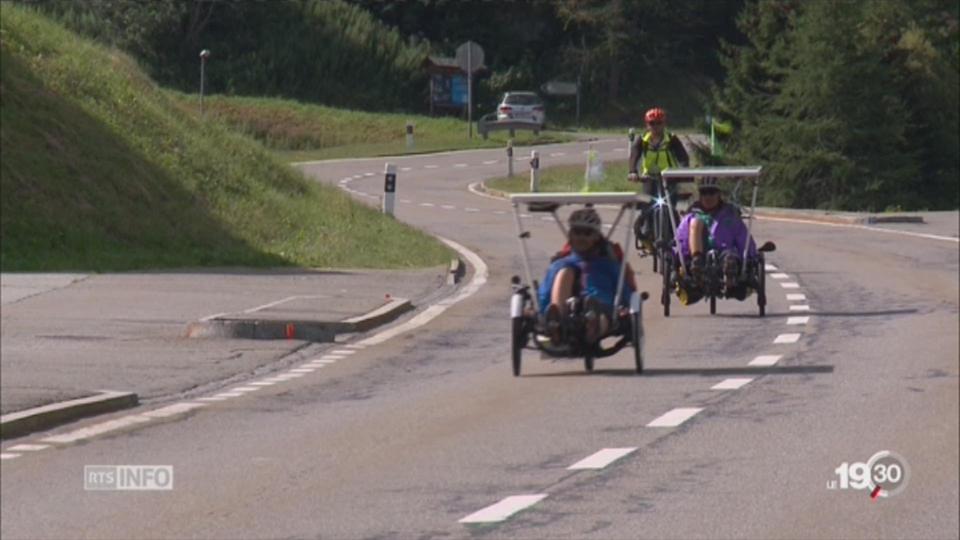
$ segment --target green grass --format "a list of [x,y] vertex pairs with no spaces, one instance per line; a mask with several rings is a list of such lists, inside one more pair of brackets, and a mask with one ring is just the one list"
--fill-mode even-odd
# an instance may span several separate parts
[[[481,139],[474,128],[473,139],[468,138],[467,122],[455,118],[389,113],[374,113],[341,109],[283,99],[227,96],[216,95],[205,98],[204,108],[208,116],[257,139],[286,161],[299,161],[421,153],[465,149],[504,147],[508,138],[507,132],[492,132],[488,140]],[[577,136],[571,133],[545,131],[536,136],[529,131],[516,131],[516,145],[547,144],[572,140]],[[170,92],[171,97],[185,110],[199,113],[199,98],[195,95]],[[415,124],[415,146],[411,149],[406,148],[405,127],[408,120]]]
[[377,268],[425,267],[447,263],[451,251],[431,237],[350,200],[342,191],[310,182],[254,140],[217,122],[204,122],[150,80],[128,56],[80,38],[28,8],[0,2],[0,187],[0,268],[5,271],[116,270],[168,267],[225,266],[281,266]]

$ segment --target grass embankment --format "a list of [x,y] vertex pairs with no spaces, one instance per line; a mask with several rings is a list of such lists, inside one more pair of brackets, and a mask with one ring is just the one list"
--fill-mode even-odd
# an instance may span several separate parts
[[429,236],[355,203],[338,190],[310,182],[251,139],[215,122],[204,122],[181,107],[144,74],[128,56],[83,39],[28,9],[3,2],[0,6],[0,136],[3,158],[0,162],[0,266],[4,270],[111,270],[168,267],[241,265],[248,266],[296,265],[314,267],[417,267],[448,262],[449,250]]
[[[492,132],[486,141],[474,131],[472,140],[468,138],[466,122],[457,118],[387,113],[374,113],[341,109],[283,99],[218,96],[205,97],[204,109],[209,116],[220,120],[237,130],[256,138],[287,161],[297,161],[410,154],[465,149],[504,147],[509,136],[505,131]],[[518,130],[514,139],[516,145],[546,144],[574,140],[575,134],[547,131],[535,136],[531,131]],[[182,106],[194,112],[199,112],[198,96],[179,93],[170,93]],[[407,149],[405,127],[408,121],[413,121],[415,145],[412,149]]]

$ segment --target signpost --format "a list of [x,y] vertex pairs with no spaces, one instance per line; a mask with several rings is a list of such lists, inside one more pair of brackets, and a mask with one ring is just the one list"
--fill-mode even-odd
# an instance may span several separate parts
[[472,95],[472,82],[473,74],[483,65],[484,57],[484,51],[476,42],[468,41],[458,47],[456,51],[456,58],[458,66],[467,73],[467,93],[468,97],[467,101],[468,117],[468,137],[472,139],[472,110],[473,106]]

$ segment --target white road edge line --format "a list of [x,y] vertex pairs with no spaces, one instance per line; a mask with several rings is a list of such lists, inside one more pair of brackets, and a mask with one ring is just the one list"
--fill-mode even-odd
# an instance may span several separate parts
[[895,234],[910,236],[928,239],[960,243],[960,238],[898,230],[860,225],[831,223],[808,220],[789,218],[758,216],[757,219],[764,220],[799,223],[824,226],[858,229],[882,233]]
[[454,305],[472,296],[486,283],[489,274],[488,267],[481,257],[462,245],[449,239],[438,236],[437,238],[459,253],[474,269],[474,273],[470,282],[461,289],[459,293],[451,297],[446,298],[427,308],[421,313],[406,322],[385,330],[357,343],[366,346],[382,343],[396,336],[426,324]]
[[677,427],[703,410],[703,408],[676,408],[649,422],[646,427]]
[[604,448],[568,467],[567,470],[601,469],[637,450],[637,446],[627,448]]
[[735,390],[740,388],[751,382],[754,378],[729,378],[711,387],[712,390]]
[[476,523],[490,523],[501,522],[515,514],[539,502],[548,496],[546,494],[535,494],[531,495],[519,495],[509,496],[494,504],[484,508],[457,521],[465,524]]

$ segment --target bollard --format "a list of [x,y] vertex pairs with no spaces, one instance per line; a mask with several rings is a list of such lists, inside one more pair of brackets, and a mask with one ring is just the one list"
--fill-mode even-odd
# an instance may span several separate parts
[[396,184],[396,165],[389,163],[385,163],[385,171],[384,194],[382,201],[382,212],[393,217],[394,211]]
[[536,150],[532,150],[530,164],[531,168],[530,175],[530,193],[536,193],[539,189],[540,165],[539,158],[539,154]]
[[514,174],[513,146],[513,140],[508,138],[506,152],[507,156],[508,172],[508,177],[512,178]]
[[412,121],[407,121],[406,126],[406,149],[410,150],[414,148],[414,125]]
[[629,156],[636,137],[636,133],[635,128],[630,128],[628,133],[628,137],[629,143],[628,141],[627,155]]

